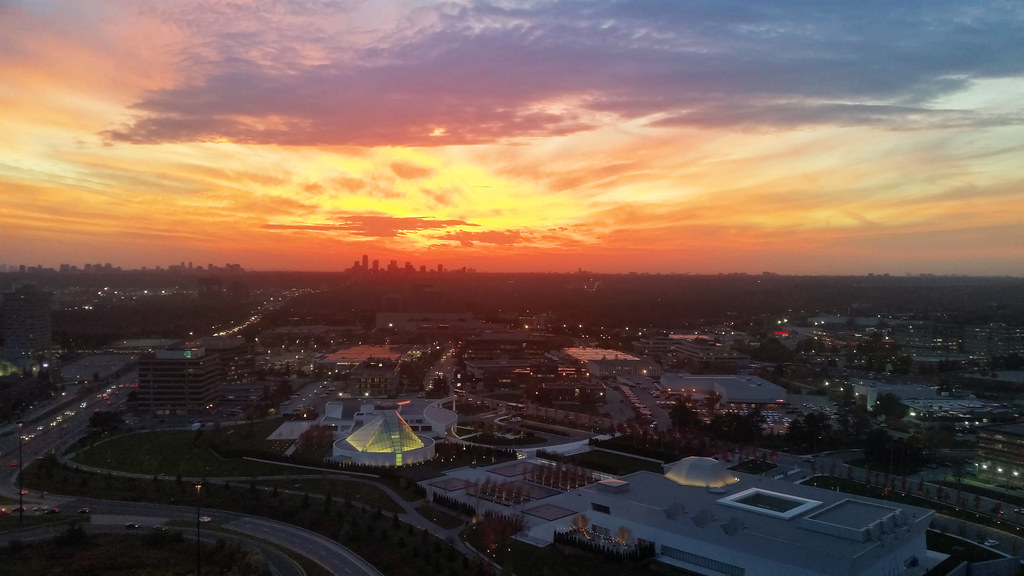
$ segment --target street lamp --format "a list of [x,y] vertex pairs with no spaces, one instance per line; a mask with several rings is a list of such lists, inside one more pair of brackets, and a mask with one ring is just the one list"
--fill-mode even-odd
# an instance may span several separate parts
[[201,551],[200,528],[201,524],[200,519],[200,498],[202,483],[200,482],[195,482],[196,494],[196,576],[200,576],[201,563]]
[[23,499],[24,492],[23,487],[23,437],[22,430],[24,425],[24,421],[17,421],[19,442],[18,446],[19,450],[18,482],[19,496],[19,526],[23,523],[24,510]]

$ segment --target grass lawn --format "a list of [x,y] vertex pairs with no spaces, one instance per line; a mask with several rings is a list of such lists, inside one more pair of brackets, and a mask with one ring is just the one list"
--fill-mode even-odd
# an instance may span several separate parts
[[441,527],[448,529],[457,528],[463,525],[464,521],[463,519],[449,512],[441,510],[439,507],[428,503],[423,503],[415,509],[424,517]]
[[393,513],[403,511],[402,507],[383,491],[375,485],[369,483],[343,479],[333,478],[296,478],[290,479],[264,480],[259,482],[260,486],[276,487],[294,492],[326,495],[330,494],[333,500],[337,502],[348,500],[357,501],[372,508],[378,508],[385,512]]
[[981,562],[1005,557],[1003,555],[982,545],[960,538],[933,530],[929,530],[926,535],[928,549],[947,554],[956,554],[962,560],[972,562]]
[[950,556],[927,572],[927,576],[943,576],[947,574],[954,568],[964,562],[981,562],[1001,558],[1001,555],[990,549],[972,542],[933,530],[928,530],[926,534],[927,548],[930,550],[947,554]]
[[729,468],[732,470],[754,475],[759,475],[771,470],[777,468],[777,465],[768,461],[756,459],[749,459]]
[[659,473],[663,473],[664,469],[662,463],[599,450],[591,450],[586,452],[575,454],[565,458],[565,461],[575,465],[615,475],[622,475],[643,470]]
[[254,462],[237,458],[222,458],[212,451],[204,436],[195,431],[170,430],[125,434],[108,438],[76,454],[74,462],[84,465],[147,475],[160,474],[173,476],[202,477],[278,476],[296,472],[294,468],[282,465]]
[[474,443],[497,446],[509,447],[533,445],[547,443],[547,439],[530,432],[526,432],[513,438],[507,438],[504,436],[486,432],[483,432],[467,440]]
[[971,478],[960,483],[950,480],[944,480],[936,483],[955,491],[958,487],[965,493],[976,494],[996,500],[1001,500],[1019,506],[1024,506],[1024,495],[1013,492],[1004,492],[988,485],[977,479]]
[[45,515],[36,512],[30,511],[30,507],[26,506],[27,510],[24,515],[23,524],[19,524],[19,516],[17,511],[13,511],[10,515],[4,515],[0,516],[0,532],[12,530],[16,530],[20,528],[32,528],[46,525],[65,524],[69,524],[73,521],[81,521],[87,518],[80,518],[72,511],[68,514],[63,510],[61,514]]

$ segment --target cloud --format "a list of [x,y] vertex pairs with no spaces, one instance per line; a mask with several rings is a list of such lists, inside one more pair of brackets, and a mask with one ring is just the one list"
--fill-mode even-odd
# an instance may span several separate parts
[[390,167],[395,174],[401,178],[409,180],[428,177],[435,172],[432,168],[401,162],[393,162]]
[[523,242],[523,237],[521,232],[512,230],[494,230],[478,232],[460,230],[458,231],[450,232],[438,237],[439,240],[459,242],[462,246],[469,247],[473,246],[477,243],[481,243],[504,246],[510,246]]
[[650,125],[663,127],[684,126],[707,128],[724,128],[735,127],[772,130],[826,124],[845,126],[879,126],[901,130],[970,127],[979,128],[1024,123],[1024,114],[982,114],[969,110],[957,110],[907,106],[828,102],[824,103],[806,102],[733,102],[729,103],[710,103],[688,110],[680,111],[652,121]]
[[399,217],[376,214],[353,214],[334,216],[335,223],[299,224],[266,224],[264,228],[274,230],[288,230],[330,232],[336,232],[357,236],[381,238],[393,238],[424,230],[441,230],[446,228],[477,225],[461,220],[438,220],[427,217]]
[[887,125],[954,116],[963,124],[993,120],[931,107],[935,99],[967,88],[976,80],[1022,74],[1024,61],[1017,57],[1020,37],[1024,37],[1024,8],[1018,3],[904,2],[900,6],[802,2],[769,5],[744,2],[585,2],[567,1],[510,6],[483,2],[454,7],[445,5],[416,12],[424,25],[400,18],[371,34],[360,28],[329,32],[323,24],[346,14],[330,5],[305,4],[302,11],[272,4],[287,15],[257,14],[261,21],[278,25],[221,31],[211,24],[193,25],[197,44],[188,50],[195,72],[179,85],[147,92],[133,104],[133,116],[104,134],[111,140],[142,144],[172,141],[228,141],[296,145],[425,146],[474,144],[575,133],[613,121],[649,118],[657,124],[709,127],[827,124]]

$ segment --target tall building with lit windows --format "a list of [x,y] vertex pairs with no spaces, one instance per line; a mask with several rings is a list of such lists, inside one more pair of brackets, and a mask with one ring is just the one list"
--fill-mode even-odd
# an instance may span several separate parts
[[0,316],[2,320],[3,348],[4,356],[13,358],[29,356],[36,352],[42,351],[50,346],[52,337],[51,312],[52,293],[40,290],[33,285],[28,284],[4,293],[0,305]]

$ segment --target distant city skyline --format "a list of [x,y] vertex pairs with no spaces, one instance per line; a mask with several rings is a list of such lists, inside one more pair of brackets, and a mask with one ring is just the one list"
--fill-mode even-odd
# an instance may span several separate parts
[[1006,1],[863,3],[634,2],[442,3],[414,0],[323,4],[284,0],[238,2],[13,1],[0,9],[0,264],[58,268],[63,263],[108,262],[128,270],[187,261],[263,270],[342,271],[368,253],[381,262],[486,272],[715,273],[1024,275],[1024,116],[1019,95],[1024,93],[1024,4]]

